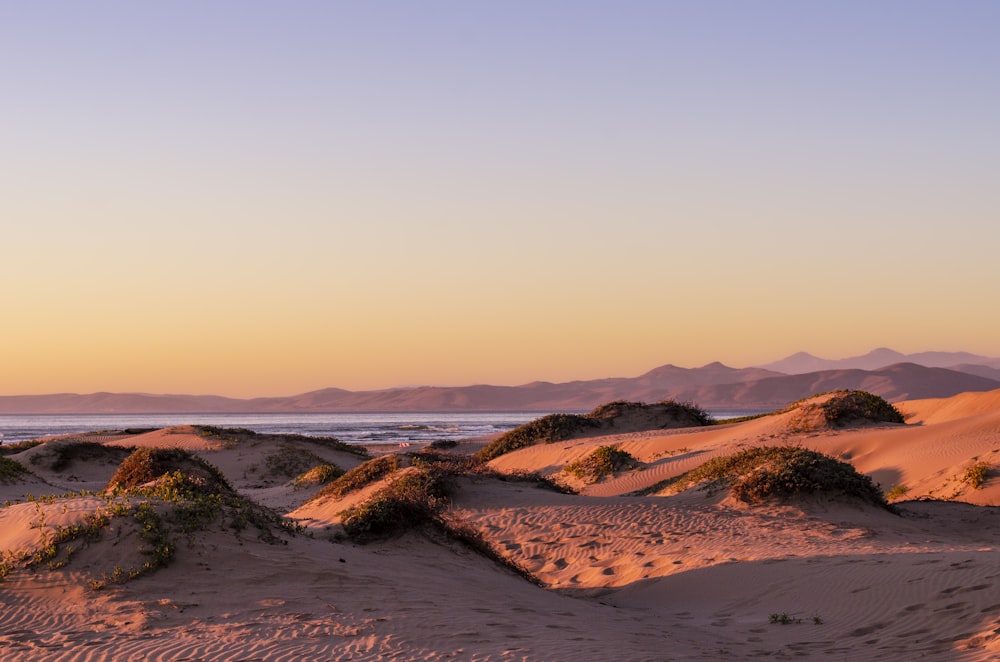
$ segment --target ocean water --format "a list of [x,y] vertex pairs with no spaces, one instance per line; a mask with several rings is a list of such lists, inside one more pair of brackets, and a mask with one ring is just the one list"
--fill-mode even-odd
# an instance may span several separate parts
[[470,438],[502,432],[544,415],[537,412],[491,413],[448,413],[310,413],[288,414],[169,414],[131,415],[107,414],[79,415],[0,415],[0,441],[7,443],[72,433],[135,428],[158,428],[188,424],[247,428],[260,433],[292,433],[313,436],[335,437],[346,443],[401,443]]
[[[135,428],[158,428],[189,424],[247,428],[260,433],[291,433],[312,436],[335,437],[346,443],[366,444],[373,443],[406,443],[464,439],[504,432],[542,416],[545,412],[509,412],[497,413],[463,412],[423,413],[309,413],[287,414],[160,414],[138,415],[103,414],[81,415],[0,415],[0,442],[7,443],[74,433]],[[714,418],[726,418],[751,413],[744,411],[711,411]]]

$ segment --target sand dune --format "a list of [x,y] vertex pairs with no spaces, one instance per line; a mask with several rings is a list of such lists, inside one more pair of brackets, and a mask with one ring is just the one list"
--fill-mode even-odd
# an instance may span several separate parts
[[[186,427],[129,435],[103,435],[51,441],[8,456],[33,473],[5,479],[0,495],[11,504],[0,510],[0,539],[6,577],[0,584],[0,650],[17,660],[206,659],[600,660],[735,659],[796,656],[808,659],[987,660],[1000,656],[1000,511],[1000,481],[991,468],[1000,463],[1000,391],[900,403],[907,424],[827,425],[806,407],[731,425],[615,434],[539,445],[502,455],[489,463],[494,472],[461,475],[440,517],[447,526],[476,533],[481,543],[540,582],[539,587],[434,527],[361,546],[344,534],[342,511],[369,499],[421,467],[420,454],[399,461],[405,468],[338,497],[314,498],[323,486],[296,484],[295,475],[312,462],[355,468],[365,459],[331,446],[295,439],[226,439]],[[62,532],[102,512],[122,512],[145,497],[102,493],[128,449],[167,447],[191,451],[219,468],[237,495],[294,518],[303,529],[233,529],[236,506],[184,533],[173,519],[174,556],[166,567],[93,590],[116,567],[138,567],[151,554],[135,515],[113,515],[99,537],[79,540],[73,553],[45,557],[45,549]],[[657,486],[714,458],[759,445],[806,447],[849,462],[893,493],[896,512],[840,495],[825,494],[748,504],[727,493]],[[592,484],[570,476],[564,467],[608,444],[629,452],[640,464]],[[531,471],[577,486],[581,494],[564,494],[506,475]],[[991,465],[978,489],[962,477],[976,461]],[[164,519],[171,504],[156,502]]]

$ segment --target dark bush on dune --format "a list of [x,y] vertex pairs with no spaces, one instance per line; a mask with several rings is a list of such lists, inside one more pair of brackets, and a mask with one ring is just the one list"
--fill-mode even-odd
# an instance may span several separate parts
[[821,405],[825,419],[831,426],[840,427],[849,426],[853,424],[870,422],[877,423],[894,423],[901,424],[905,422],[902,414],[891,404],[882,398],[869,392],[857,390],[836,391],[831,398]]
[[853,466],[817,452],[802,448],[787,446],[750,448],[735,454],[715,458],[684,474],[671,484],[677,492],[700,483],[710,491],[729,488],[732,496],[743,502],[753,504],[776,498],[785,498],[818,493],[837,494],[855,498],[885,508],[889,507],[882,492],[869,477],[857,472]]
[[595,429],[599,424],[586,416],[571,414],[552,414],[530,422],[511,430],[495,440],[478,452],[475,457],[478,461],[487,462],[508,452],[542,443],[551,443],[565,440],[577,435],[582,431]]
[[350,493],[385,477],[397,471],[399,467],[399,458],[394,455],[385,455],[367,461],[347,471],[330,483],[314,496],[310,501],[328,498],[340,498]]
[[665,400],[652,404],[620,400],[607,403],[599,406],[585,416],[593,420],[625,419],[642,416],[654,417],[662,424],[666,423],[673,427],[694,427],[711,425],[714,421],[710,417],[707,412],[691,403],[681,403],[671,400]]
[[511,430],[492,442],[476,454],[476,460],[487,462],[506,453],[522,448],[539,444],[563,441],[588,434],[627,429],[631,431],[712,425],[712,421],[708,414],[695,405],[667,400],[652,404],[647,404],[622,400],[607,403],[599,406],[586,415],[566,414],[553,414],[535,420]]
[[564,470],[577,478],[589,483],[596,483],[605,477],[621,471],[638,467],[640,463],[631,454],[614,446],[607,445],[598,447],[593,452],[577,461],[567,465]]
[[218,469],[199,457],[181,449],[139,448],[126,457],[108,483],[106,490],[111,492],[130,491],[169,475],[180,474],[190,483],[199,487],[199,491],[206,493],[233,493],[233,488]]
[[364,502],[345,511],[342,517],[342,523],[348,535],[361,542],[383,539],[397,535],[416,527],[436,521],[437,512],[448,498],[450,487],[445,473],[430,467],[410,470],[388,484]]

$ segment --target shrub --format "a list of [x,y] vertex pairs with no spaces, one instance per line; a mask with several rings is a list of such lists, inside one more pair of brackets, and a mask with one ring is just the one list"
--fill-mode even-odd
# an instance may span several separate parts
[[769,499],[821,492],[833,492],[859,498],[869,503],[888,508],[884,495],[868,476],[858,473],[851,465],[814,451],[789,446],[751,448],[735,454],[715,458],[680,476],[674,483],[674,488],[679,491],[700,483],[706,483],[705,488],[711,490],[729,486],[732,496],[747,503],[758,503]]
[[593,420],[584,416],[572,414],[551,414],[514,428],[492,442],[476,454],[476,459],[482,462],[487,462],[508,452],[542,443],[551,443],[565,440],[586,430],[595,428],[599,425]]
[[450,490],[443,472],[430,468],[411,470],[401,475],[362,503],[349,509],[342,514],[342,523],[348,535],[359,541],[364,542],[390,537],[435,520],[437,512],[447,499]]
[[639,426],[632,429],[656,429],[712,425],[712,420],[707,413],[694,405],[667,400],[652,404],[619,400],[600,405],[586,415],[566,414],[552,414],[535,420],[509,431],[478,452],[475,457],[482,462],[487,462],[503,454],[522,448],[538,444],[562,441],[604,429],[610,429],[623,420],[626,426]]
[[687,427],[706,426],[715,423],[708,413],[692,403],[682,403],[668,399],[652,404],[620,400],[607,403],[599,406],[586,415],[587,419],[604,420],[619,418],[630,414],[649,413],[665,419],[673,419],[673,424]]
[[910,487],[900,484],[895,486],[885,495],[888,501],[892,501],[900,499],[908,493]]
[[597,482],[607,476],[622,470],[636,468],[640,463],[630,454],[614,446],[607,445],[599,447],[585,457],[566,466],[564,471],[569,472],[577,478],[592,484]]
[[905,422],[901,413],[892,405],[881,397],[865,391],[854,390],[836,391],[832,397],[821,405],[825,420],[832,426],[841,427],[864,421],[894,423],[901,424]]
[[324,485],[337,478],[345,474],[344,470],[336,465],[323,463],[313,467],[299,476],[293,481],[293,485],[300,487],[304,487],[312,485]]
[[181,449],[139,448],[125,458],[108,483],[106,490],[111,492],[128,491],[161,478],[162,476],[178,472],[186,476],[191,483],[200,485],[200,491],[211,493],[223,492],[232,493],[233,489],[219,470],[201,458]]
[[991,468],[990,464],[983,461],[979,461],[967,467],[961,479],[962,482],[977,490],[982,488],[986,481]]
[[359,489],[397,471],[399,464],[398,458],[394,455],[387,455],[369,460],[346,472],[327,486],[316,495],[313,500],[331,497],[340,498],[351,492]]

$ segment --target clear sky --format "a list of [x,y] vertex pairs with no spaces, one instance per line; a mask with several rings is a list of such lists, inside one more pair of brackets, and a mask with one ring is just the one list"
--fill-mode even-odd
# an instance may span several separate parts
[[690,1],[335,1],[173,0],[169,2],[0,0],[0,393],[126,391],[286,395],[329,386],[357,389],[412,384],[519,383],[636,375],[665,362],[691,367],[717,360],[740,368],[803,350],[834,358],[888,345],[901,351],[964,350],[1000,357],[1000,3],[988,0]]

